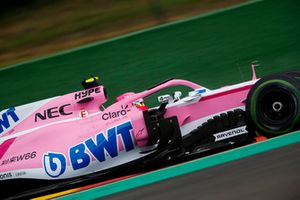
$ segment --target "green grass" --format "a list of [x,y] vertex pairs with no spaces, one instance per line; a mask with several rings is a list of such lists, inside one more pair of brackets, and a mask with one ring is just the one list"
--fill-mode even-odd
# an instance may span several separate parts
[[41,99],[70,92],[81,89],[79,82],[85,77],[98,74],[102,77],[102,83],[107,87],[109,95],[112,99],[120,93],[128,91],[141,91],[150,86],[167,78],[172,77],[187,79],[212,88],[239,82],[250,78],[250,63],[254,60],[259,60],[262,66],[257,69],[260,76],[286,70],[299,69],[300,57],[300,14],[299,10],[300,2],[296,0],[268,0],[201,18],[152,30],[121,39],[104,43],[69,53],[25,64],[18,67],[0,71],[1,109],[22,104]]

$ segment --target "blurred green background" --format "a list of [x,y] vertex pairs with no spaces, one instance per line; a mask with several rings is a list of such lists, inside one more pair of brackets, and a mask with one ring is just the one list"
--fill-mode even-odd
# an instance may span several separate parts
[[185,17],[194,15],[237,3],[247,1],[245,0],[87,0],[16,0],[2,0],[0,8],[0,67],[26,60],[32,57],[36,57],[60,50],[103,39],[130,32],[155,25],[164,23]]
[[259,60],[261,65],[257,70],[260,76],[282,71],[299,69],[300,57],[300,11],[300,2],[296,0],[267,0],[249,4],[240,7],[185,21],[164,26],[154,29],[124,37],[66,53],[32,62],[25,63],[20,66],[0,71],[1,109],[22,104],[41,99],[59,95],[81,89],[79,82],[85,77],[92,75],[99,74],[108,91],[111,100],[119,94],[129,91],[138,92],[169,77],[174,77],[191,80],[207,87],[214,88],[243,81],[251,77],[250,64],[253,60]]

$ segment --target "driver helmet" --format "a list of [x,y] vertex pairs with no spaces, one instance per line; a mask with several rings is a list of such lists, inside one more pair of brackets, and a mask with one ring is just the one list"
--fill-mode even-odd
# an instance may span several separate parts
[[141,98],[133,102],[133,105],[139,109],[143,111],[148,110],[148,108],[145,104],[143,99]]

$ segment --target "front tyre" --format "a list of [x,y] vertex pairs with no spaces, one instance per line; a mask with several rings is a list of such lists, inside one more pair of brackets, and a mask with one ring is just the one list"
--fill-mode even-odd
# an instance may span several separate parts
[[249,121],[249,126],[256,131],[262,135],[268,137],[272,137],[284,134],[294,130],[299,127],[300,114],[300,85],[299,81],[292,77],[287,75],[281,74],[283,75],[278,74],[265,77],[258,81],[252,88],[249,93],[247,97],[246,109],[247,117]]

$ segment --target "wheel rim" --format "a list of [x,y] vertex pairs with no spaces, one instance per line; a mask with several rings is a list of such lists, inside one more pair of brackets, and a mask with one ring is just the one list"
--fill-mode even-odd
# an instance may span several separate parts
[[274,87],[273,89],[269,87],[262,90],[259,98],[261,102],[257,105],[259,105],[258,109],[260,113],[259,118],[260,123],[269,129],[275,131],[279,131],[283,130],[291,125],[296,114],[297,106],[297,101],[294,95],[291,91],[286,88],[282,87]]

